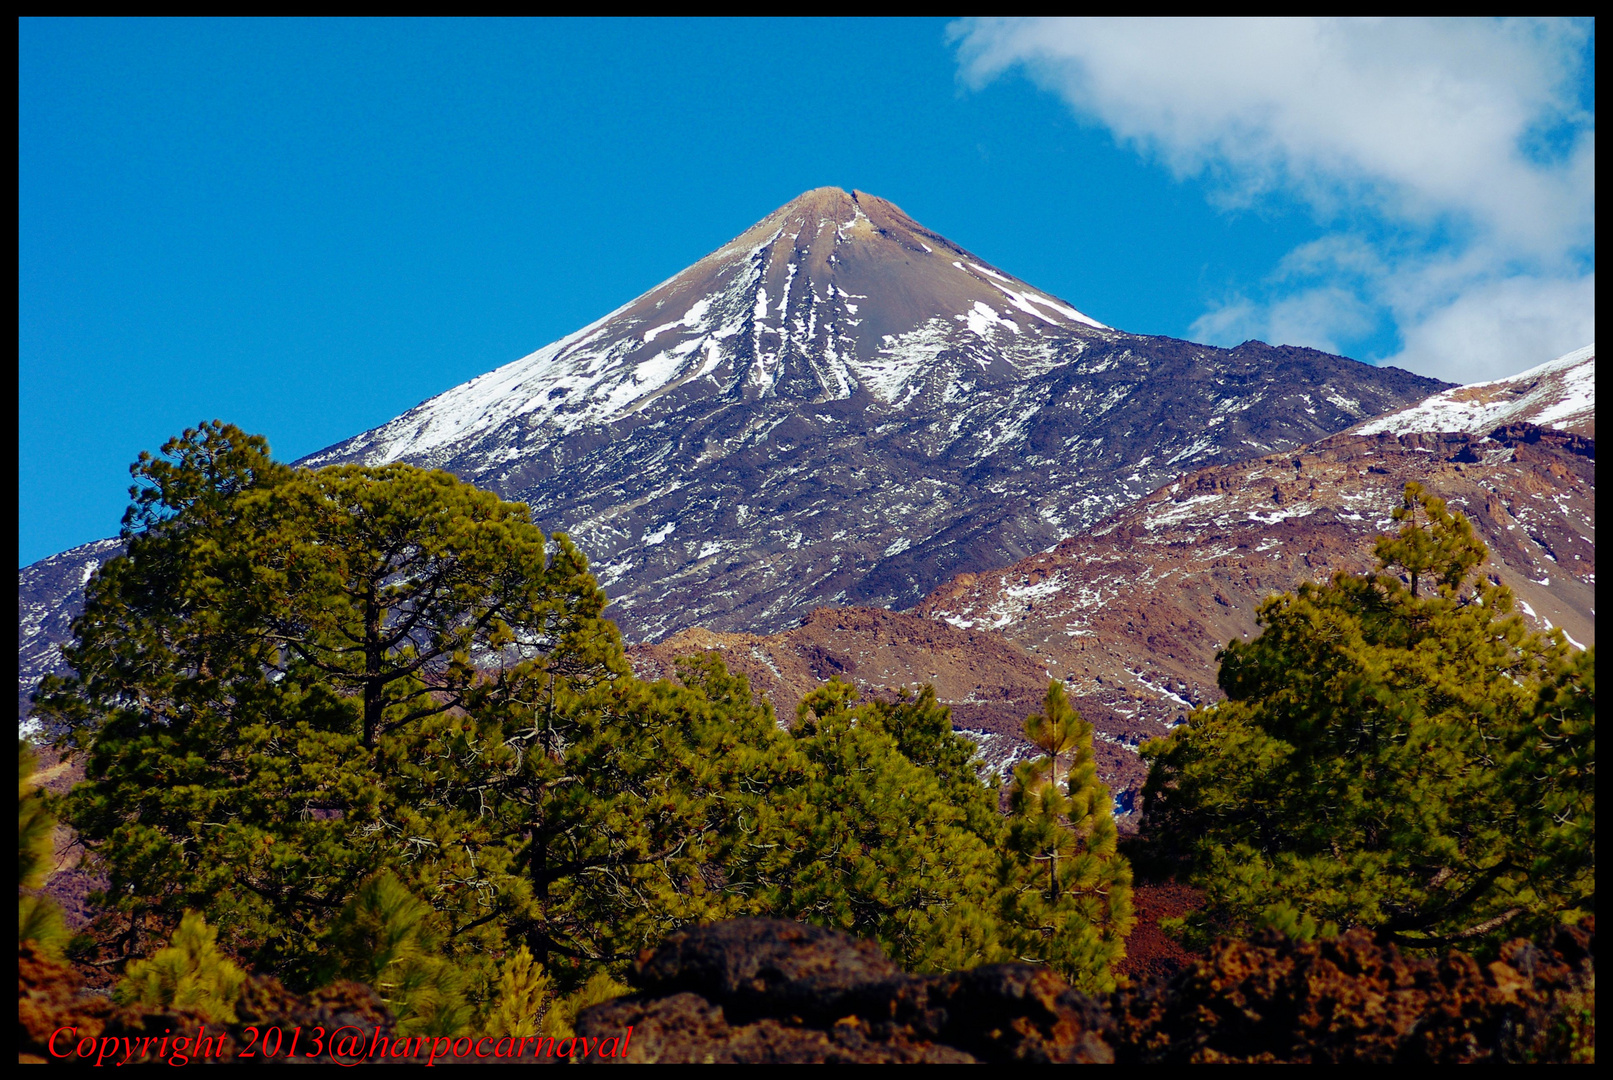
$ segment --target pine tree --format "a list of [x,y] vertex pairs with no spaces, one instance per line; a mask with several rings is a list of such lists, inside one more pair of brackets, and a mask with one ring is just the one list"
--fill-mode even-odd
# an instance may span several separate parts
[[1228,700],[1197,712],[1171,737],[1143,748],[1152,765],[1145,796],[1145,829],[1157,854],[1180,861],[1192,881],[1206,889],[1208,908],[1185,927],[1194,933],[1268,925],[1302,936],[1350,926],[1369,926],[1408,946],[1432,948],[1543,928],[1594,901],[1593,849],[1594,706],[1591,683],[1569,677],[1559,694],[1541,688],[1569,657],[1562,635],[1536,636],[1514,614],[1511,592],[1475,572],[1487,555],[1466,521],[1413,483],[1393,515],[1402,528],[1378,541],[1379,572],[1311,584],[1261,605],[1262,635],[1224,649],[1219,680]]
[[[1002,828],[994,812],[979,820],[988,834],[977,833],[970,807],[990,797],[978,780],[958,772],[940,775],[903,755],[903,745],[919,756],[955,762],[963,739],[951,733],[949,719],[933,705],[933,693],[902,702],[856,704],[857,690],[836,679],[814,691],[801,704],[781,774],[773,780],[774,794],[758,807],[754,846],[734,859],[735,873],[761,881],[759,908],[878,940],[890,956],[909,969],[929,971],[959,969],[1006,958],[994,910],[996,846]],[[980,790],[955,797],[962,784]],[[888,720],[901,736],[883,726]]]
[[1116,849],[1117,836],[1110,793],[1097,777],[1091,727],[1069,703],[1060,683],[1050,680],[1041,713],[1026,717],[1026,737],[1043,755],[1016,768],[1011,793],[1006,857],[1002,863],[1004,921],[1015,930],[1015,947],[1022,959],[1046,961],[1080,989],[1099,994],[1114,989],[1112,965],[1124,956],[1124,940],[1132,924],[1130,867]]
[[539,1024],[553,1000],[552,981],[541,965],[535,961],[527,947],[523,944],[502,966],[494,1008],[483,1027],[484,1033],[495,1036],[534,1036],[539,1034]]
[[437,914],[390,873],[384,871],[364,881],[323,938],[324,961],[317,982],[347,979],[363,982],[377,991],[394,1015],[399,1035],[453,1036],[462,1032],[471,1019],[472,1008],[465,998],[463,974],[441,954],[442,939]]
[[554,1001],[544,1016],[537,1033],[543,1037],[567,1038],[575,1036],[575,1024],[581,1013],[588,1008],[630,993],[630,988],[603,971],[597,971],[575,991]]
[[114,992],[114,998],[122,1004],[138,1004],[156,1008],[179,1008],[196,1012],[215,1023],[233,1023],[237,1019],[234,1009],[247,975],[219,949],[216,942],[217,932],[197,913],[187,911],[168,946],[159,950],[149,958],[130,964]]
[[57,955],[68,936],[60,908],[51,900],[30,892],[43,886],[51,864],[55,820],[46,807],[42,795],[30,782],[36,767],[36,760],[25,740],[19,740],[19,888],[24,891],[19,897],[19,941],[29,943],[47,955]]
[[735,911],[745,899],[710,869],[720,850],[742,832],[767,788],[757,781],[784,738],[744,683],[715,664],[690,666],[682,683],[635,680],[584,557],[564,536],[545,537],[523,508],[441,474],[400,466],[293,471],[273,463],[262,440],[216,423],[189,432],[136,463],[134,503],[125,521],[128,552],[95,575],[68,656],[75,674],[44,682],[37,708],[67,730],[67,748],[87,750],[87,780],[66,799],[66,816],[110,878],[104,901],[122,918],[111,944],[136,957],[187,909],[201,910],[254,966],[306,987],[320,967],[323,934],[366,877],[385,869],[441,916],[445,948],[476,994],[494,978],[490,959],[524,943],[563,987],[577,987],[603,966],[621,967],[678,925]]
[[1525,874],[1537,893],[1557,897],[1565,920],[1595,911],[1595,646],[1575,653],[1543,681],[1535,705],[1513,739],[1513,753],[1502,776],[1507,788],[1517,794],[1520,825],[1532,857]]

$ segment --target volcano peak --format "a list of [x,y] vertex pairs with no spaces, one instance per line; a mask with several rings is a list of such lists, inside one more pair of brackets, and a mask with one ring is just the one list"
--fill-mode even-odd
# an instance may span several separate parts
[[1234,352],[1117,332],[928,229],[885,198],[831,186],[805,191],[699,261],[603,318],[528,356],[445,392],[388,423],[305,459],[303,465],[403,462],[446,470],[528,504],[540,526],[567,531],[588,552],[615,601],[611,612],[631,637],[652,640],[687,625],[770,632],[824,601],[910,605],[952,573],[1007,564],[1078,530],[1186,467],[1298,445],[1425,396],[1441,384],[1309,351],[1250,347]]

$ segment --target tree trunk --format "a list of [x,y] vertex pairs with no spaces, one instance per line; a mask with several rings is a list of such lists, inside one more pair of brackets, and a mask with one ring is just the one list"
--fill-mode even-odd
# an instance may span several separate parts
[[380,724],[383,704],[381,673],[382,660],[381,613],[375,584],[372,580],[368,585],[365,601],[365,663],[363,741],[366,749],[373,749]]

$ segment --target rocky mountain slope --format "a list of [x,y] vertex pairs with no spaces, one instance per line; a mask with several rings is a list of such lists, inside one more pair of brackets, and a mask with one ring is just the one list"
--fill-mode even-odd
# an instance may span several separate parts
[[1491,555],[1485,569],[1514,589],[1522,616],[1537,630],[1560,627],[1576,646],[1595,641],[1595,443],[1589,437],[1517,423],[1484,436],[1435,432],[1340,434],[1296,452],[1192,471],[1055,548],[994,571],[960,574],[905,613],[831,607],[814,612],[799,628],[768,636],[690,630],[632,652],[645,673],[671,672],[675,656],[713,648],[778,704],[782,716],[817,682],[837,675],[870,691],[929,682],[953,710],[956,724],[981,742],[987,764],[1003,767],[1030,751],[1018,736],[1025,715],[1037,709],[1048,678],[1059,678],[1097,731],[1100,776],[1115,790],[1122,828],[1133,827],[1145,769],[1135,749],[1181,720],[1192,707],[1218,699],[1216,651],[1229,640],[1257,633],[1256,610],[1265,597],[1341,571],[1358,572],[1373,566],[1372,549],[1407,481],[1416,480],[1469,516]]
[[1413,406],[1377,417],[1350,430],[1358,434],[1458,431],[1482,435],[1498,427],[1521,422],[1593,437],[1595,433],[1595,343],[1508,378],[1458,386],[1434,395]]
[[[632,640],[655,640],[689,626],[754,633],[781,631],[826,602],[905,608],[956,574],[1003,566],[1070,536],[1189,468],[1288,449],[1425,398],[1443,383],[1314,351],[1250,342],[1231,350],[1115,331],[926,229],[883,198],[825,187],[794,200],[691,267],[576,334],[434,398],[384,425],[307,458],[302,464],[406,462],[440,468],[529,504],[544,529],[569,531],[589,556],[614,602],[609,612]],[[19,570],[20,695],[52,666],[89,572],[113,548],[98,541]]]
[[71,622],[83,608],[85,585],[101,564],[122,552],[120,541],[108,539],[82,545],[19,569],[19,718],[25,729],[30,697],[42,676],[64,670],[58,646],[72,638]]
[[1195,471],[1079,537],[1002,570],[958,577],[925,599],[916,613],[966,629],[989,630],[1038,658],[1075,693],[1161,731],[1194,704],[1216,697],[1214,654],[1226,641],[1256,633],[1255,610],[1266,596],[1339,571],[1357,572],[1373,566],[1372,547],[1407,481],[1416,480],[1469,517],[1491,554],[1485,570],[1514,588],[1522,614],[1539,630],[1560,626],[1576,644],[1595,641],[1595,442],[1584,437],[1517,424],[1486,436],[1417,433],[1333,437],[1297,453]]

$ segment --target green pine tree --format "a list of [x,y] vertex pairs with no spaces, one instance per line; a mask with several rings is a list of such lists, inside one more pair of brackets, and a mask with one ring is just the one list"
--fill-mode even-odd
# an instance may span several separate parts
[[945,710],[935,706],[932,692],[898,702],[856,704],[857,690],[834,680],[809,695],[801,705],[781,772],[771,781],[774,793],[758,807],[753,846],[733,860],[737,874],[760,883],[757,908],[876,939],[894,960],[913,970],[952,970],[1006,958],[994,910],[996,845],[1002,827],[995,813],[977,814],[990,794],[978,780],[960,771],[939,773],[904,756],[903,747],[933,762],[967,762],[974,750],[952,732]]
[[534,1036],[539,1034],[539,1024],[553,1002],[552,980],[524,944],[502,965],[494,1008],[483,1027],[484,1033],[495,1036]]
[[463,974],[441,954],[442,939],[437,914],[390,873],[384,871],[364,881],[323,938],[324,961],[317,982],[345,979],[363,982],[377,991],[394,1015],[399,1035],[451,1036],[462,1033],[472,1018],[472,1007],[466,1000]]
[[44,681],[36,707],[67,731],[66,748],[86,752],[87,779],[66,800],[66,816],[110,878],[104,901],[119,917],[110,946],[136,957],[187,909],[202,911],[255,966],[304,987],[316,980],[326,930],[366,877],[384,869],[441,916],[444,948],[478,998],[491,991],[494,958],[524,943],[562,987],[576,988],[601,968],[620,969],[676,926],[741,909],[755,883],[729,882],[712,865],[751,825],[783,742],[768,707],[716,662],[689,666],[681,682],[635,680],[583,555],[563,536],[545,537],[521,507],[438,473],[399,466],[292,471],[274,463],[263,440],[218,423],[190,431],[135,464],[136,494],[125,524],[128,552],[93,577],[68,655],[74,674]]
[[1524,872],[1537,893],[1558,898],[1564,920],[1595,911],[1595,645],[1573,654],[1544,680],[1532,709],[1513,739],[1513,753],[1503,772],[1503,782],[1517,800],[1519,822],[1531,861]]
[[1026,737],[1042,755],[1015,768],[1005,857],[1002,864],[1004,921],[1014,929],[1014,948],[1023,959],[1048,963],[1081,989],[1093,994],[1114,990],[1113,965],[1124,956],[1124,942],[1132,924],[1130,866],[1116,850],[1117,836],[1110,792],[1097,778],[1091,727],[1069,703],[1060,683],[1050,680],[1042,711],[1026,718]]
[[155,1008],[179,1008],[195,1011],[214,1023],[233,1023],[237,1019],[234,1009],[247,975],[218,948],[216,941],[217,933],[200,914],[187,911],[168,946],[157,951],[150,958],[131,963],[114,991],[114,999],[123,1004],[137,1004]]
[[1594,906],[1594,708],[1591,660],[1573,662],[1559,631],[1548,638],[1530,633],[1515,614],[1510,592],[1476,572],[1487,554],[1464,519],[1412,483],[1394,514],[1402,529],[1378,542],[1379,572],[1304,586],[1261,605],[1262,635],[1223,650],[1220,681],[1228,700],[1195,713],[1176,733],[1143,749],[1152,766],[1145,796],[1145,829],[1157,854],[1177,861],[1208,896],[1208,908],[1184,927],[1196,935],[1268,924],[1302,937],[1336,927],[1369,926],[1408,946],[1432,948],[1537,930]]
[[36,767],[36,760],[26,740],[19,740],[19,888],[23,891],[19,898],[19,942],[27,942],[48,956],[58,955],[67,939],[68,933],[59,906],[49,899],[31,893],[43,885],[48,875],[53,851],[54,818],[47,809],[42,795],[30,782]]

